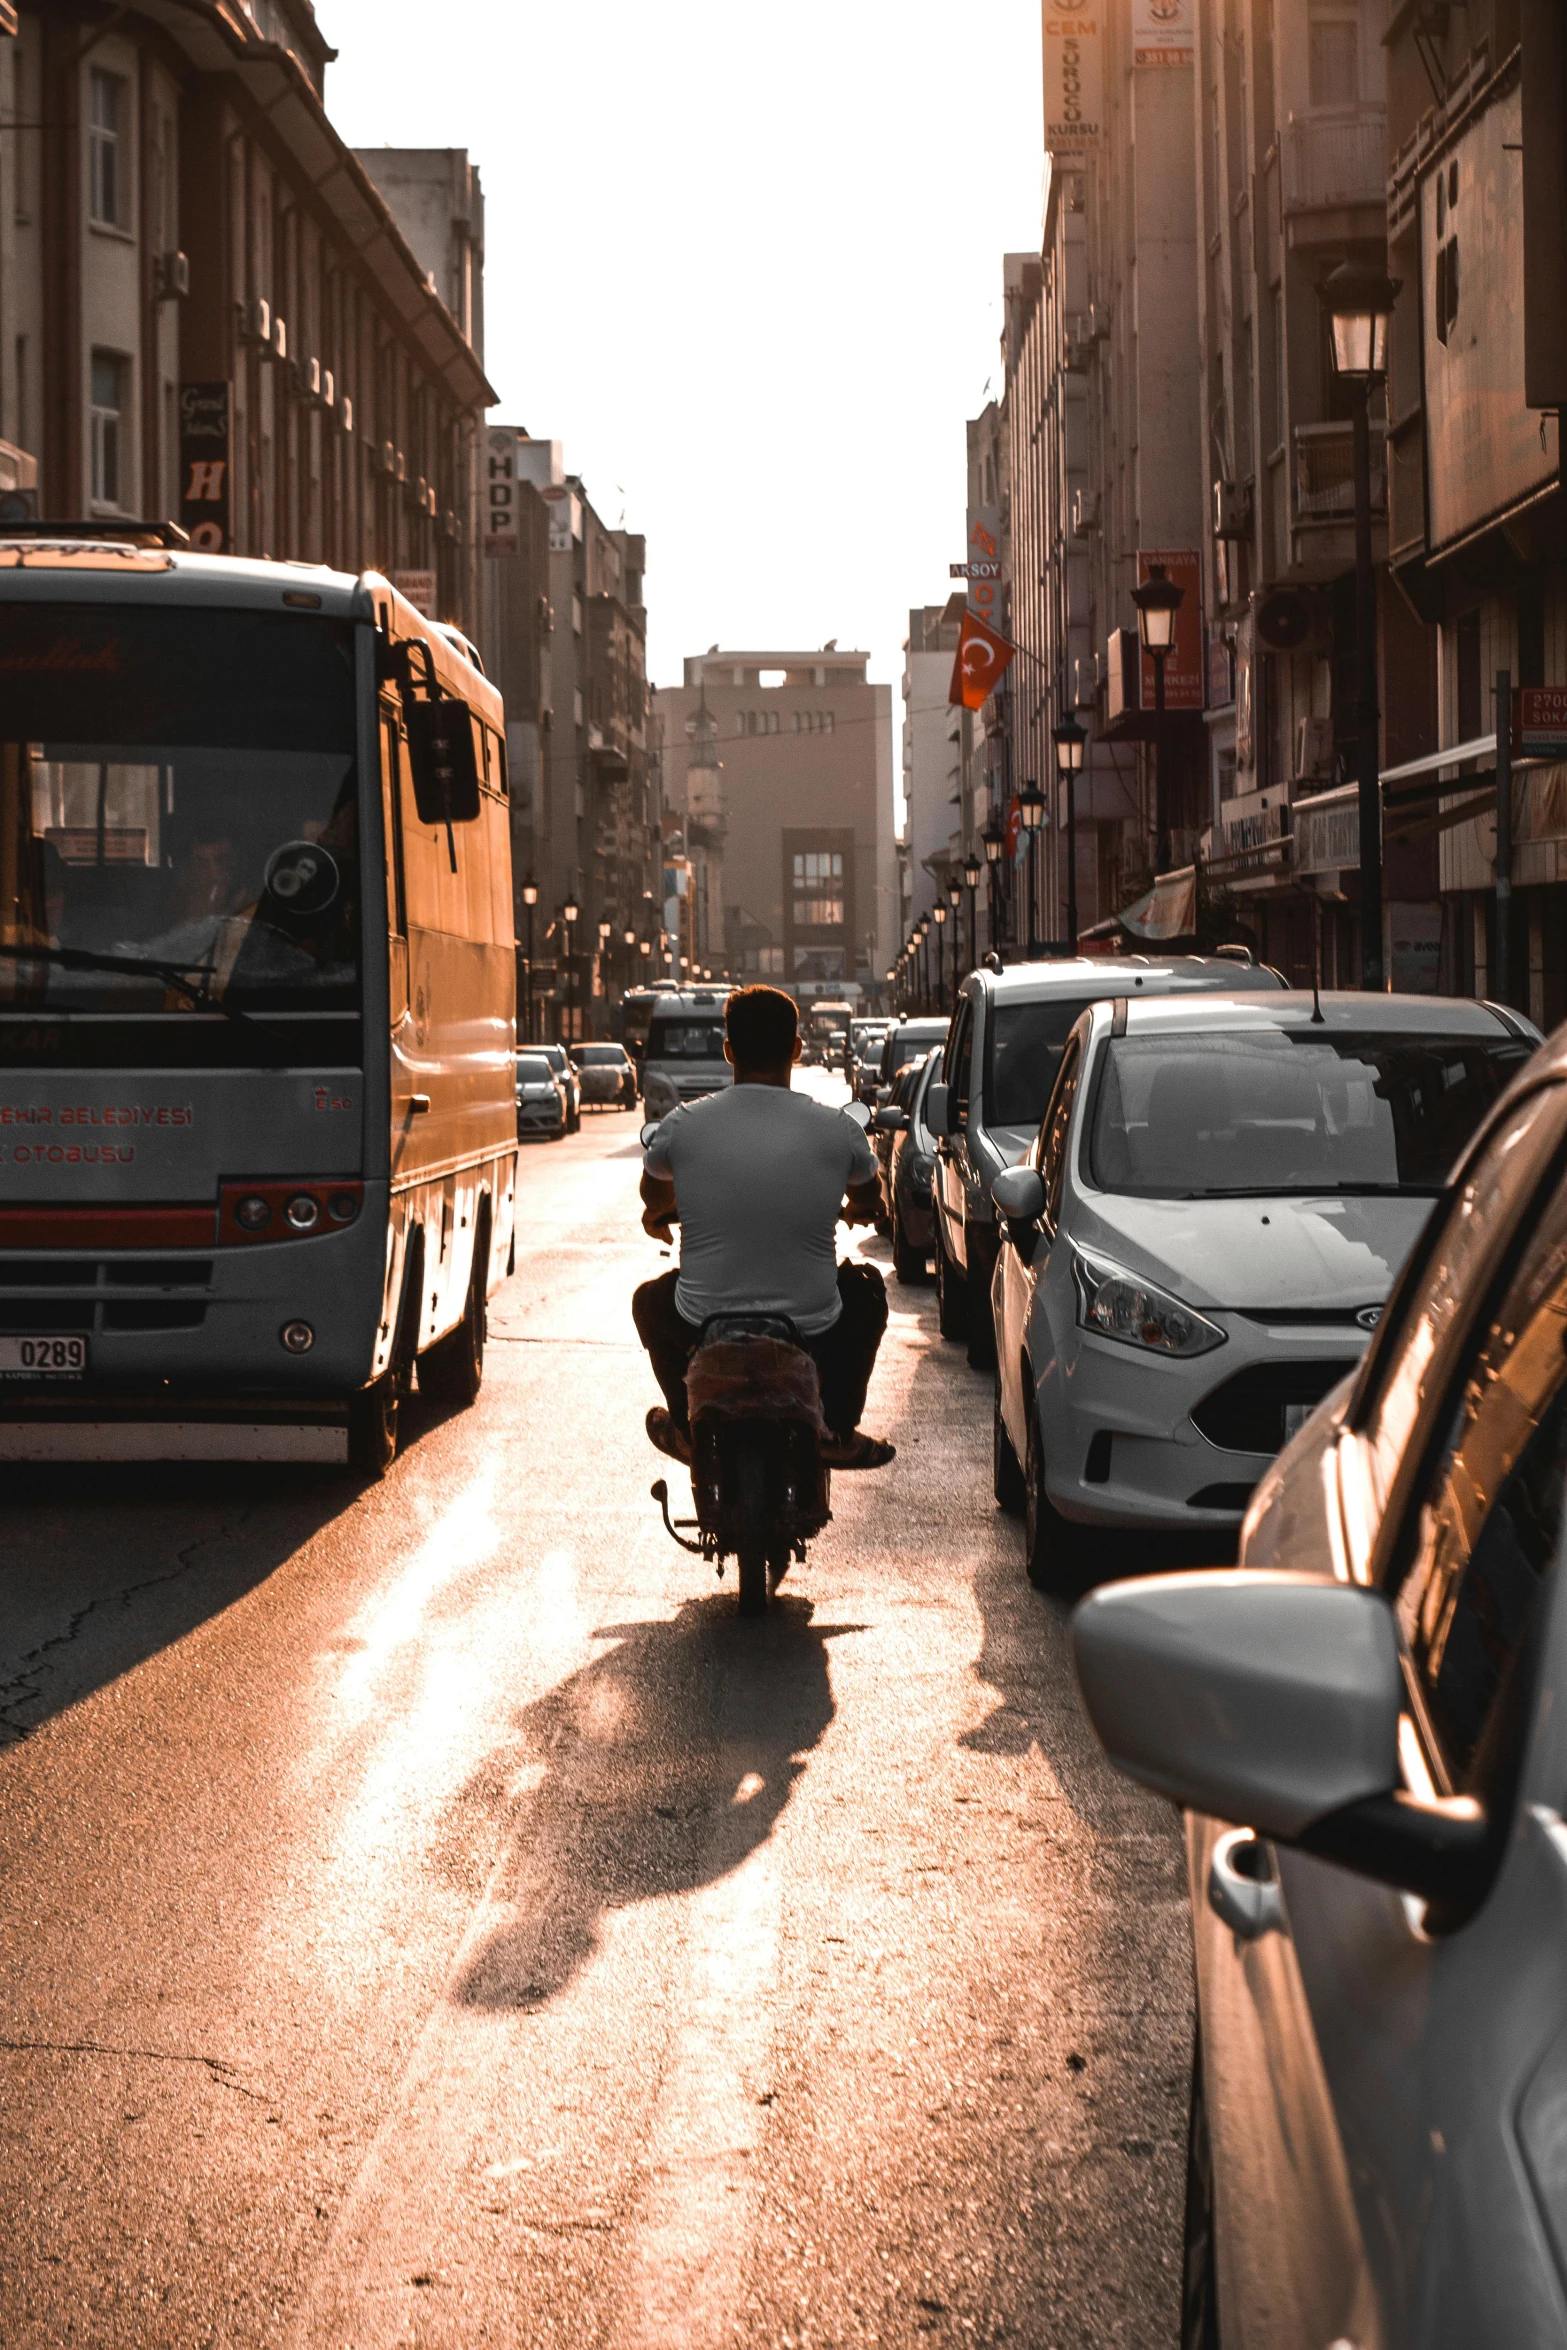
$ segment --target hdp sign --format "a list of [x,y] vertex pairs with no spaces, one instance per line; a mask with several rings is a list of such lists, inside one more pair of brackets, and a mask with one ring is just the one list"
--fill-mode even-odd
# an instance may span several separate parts
[[185,383],[180,386],[180,521],[196,550],[211,553],[232,552],[231,501],[232,452],[232,384],[227,381]]

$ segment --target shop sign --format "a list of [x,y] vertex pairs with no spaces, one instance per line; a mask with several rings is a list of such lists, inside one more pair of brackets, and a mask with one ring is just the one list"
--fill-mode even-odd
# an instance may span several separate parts
[[1409,903],[1393,902],[1387,906],[1385,918],[1385,958],[1393,993],[1436,994],[1440,992],[1443,909],[1440,900]]
[[1294,869],[1299,875],[1359,870],[1360,857],[1359,786],[1353,785],[1297,803],[1293,811]]
[[[1166,551],[1140,549],[1137,557],[1139,585],[1148,583],[1154,565],[1161,565],[1171,583],[1183,590],[1183,601],[1177,611],[1174,643],[1164,662],[1164,690],[1166,711],[1201,711],[1204,707],[1207,658],[1203,623],[1200,555],[1196,550]],[[1141,656],[1141,708],[1153,712],[1156,701],[1156,671],[1153,656],[1146,653]]]
[[1191,67],[1194,53],[1193,0],[1133,0],[1132,13],[1133,62],[1135,67]]
[[1281,799],[1253,801],[1249,798],[1225,803],[1222,813],[1222,828],[1225,856],[1234,856],[1259,849],[1284,837],[1285,802]]
[[180,386],[180,521],[196,551],[215,554],[232,551],[231,491],[233,387],[229,381],[186,382]]
[[432,570],[394,570],[389,575],[392,587],[424,617],[432,620],[437,617],[437,575]]
[[1567,689],[1556,687],[1525,687],[1517,690],[1514,703],[1516,755],[1555,758],[1567,757]]
[[970,507],[967,511],[967,562],[959,568],[968,581],[966,601],[969,613],[990,627],[1001,630],[1001,518],[998,508]]
[[1057,164],[1080,162],[1100,150],[1103,103],[1101,6],[1094,4],[1076,5],[1073,0],[1046,0],[1042,16],[1044,88],[1044,145]]

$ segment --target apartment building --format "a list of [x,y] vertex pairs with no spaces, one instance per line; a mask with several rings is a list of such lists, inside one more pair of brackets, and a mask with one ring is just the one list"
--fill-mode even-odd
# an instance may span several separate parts
[[691,961],[735,977],[771,978],[798,996],[845,993],[865,998],[878,989],[901,941],[899,872],[894,830],[890,688],[867,679],[868,655],[829,643],[819,649],[711,650],[685,660],[682,684],[654,690],[663,727],[665,787],[670,814],[681,824],[696,902]]
[[20,8],[0,50],[0,490],[44,516],[169,519],[183,524],[196,546],[386,570],[429,608],[475,634],[481,619],[476,536],[477,434],[492,392],[483,375],[477,243],[466,256],[466,296],[415,250],[365,165],[341,141],[324,107],[329,48],[308,0],[54,0]]

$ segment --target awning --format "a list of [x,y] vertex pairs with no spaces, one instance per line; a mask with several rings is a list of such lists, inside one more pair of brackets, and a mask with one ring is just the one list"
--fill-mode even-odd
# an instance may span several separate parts
[[1114,937],[1119,931],[1141,943],[1167,945],[1174,941],[1197,936],[1197,869],[1194,864],[1157,877],[1152,888],[1113,917],[1080,934],[1083,941]]

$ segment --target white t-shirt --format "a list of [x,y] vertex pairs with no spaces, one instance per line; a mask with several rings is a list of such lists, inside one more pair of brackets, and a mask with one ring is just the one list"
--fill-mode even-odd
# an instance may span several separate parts
[[803,1336],[830,1328],[842,1311],[837,1286],[836,1223],[846,1189],[873,1179],[877,1162],[857,1122],[801,1093],[771,1085],[742,1082],[675,1110],[660,1124],[644,1155],[647,1172],[673,1178],[681,1226],[681,1256],[675,1303],[682,1318],[696,1325],[722,1311],[774,1312],[791,1318]]

